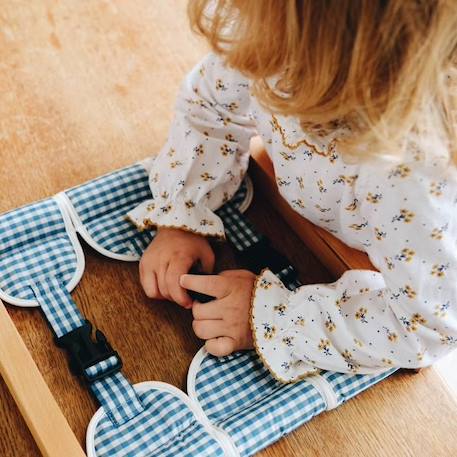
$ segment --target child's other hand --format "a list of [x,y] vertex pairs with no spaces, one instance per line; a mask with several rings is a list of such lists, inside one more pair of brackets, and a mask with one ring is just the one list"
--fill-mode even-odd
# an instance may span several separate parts
[[228,270],[217,275],[207,276],[185,274],[181,278],[180,283],[182,287],[215,297],[216,299],[207,303],[194,302],[192,309],[194,318],[193,327],[195,334],[200,338],[206,340],[205,346],[208,352],[216,356],[223,356],[228,355],[235,351],[253,348],[253,339],[249,321],[252,290],[256,277],[252,272],[245,270]]
[[167,299],[175,302],[184,307],[188,308],[192,307],[192,300],[179,282],[182,275],[188,272],[195,263],[199,262],[203,272],[211,273],[214,266],[214,253],[207,239],[202,236],[177,229],[169,228],[160,228],[154,239],[142,256],[139,267],[140,281],[147,296],[156,299]]

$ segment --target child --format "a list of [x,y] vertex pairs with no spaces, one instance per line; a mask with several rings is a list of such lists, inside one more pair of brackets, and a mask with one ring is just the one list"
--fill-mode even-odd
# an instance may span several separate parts
[[[195,334],[206,341],[207,351],[218,356],[254,347],[272,374],[283,382],[295,381],[319,369],[359,373],[377,373],[389,367],[425,367],[457,347],[457,204],[456,141],[452,73],[455,68],[457,37],[457,6],[454,1],[356,0],[315,1],[311,0],[191,0],[189,10],[192,25],[206,37],[214,50],[186,77],[181,89],[168,141],[156,160],[149,179],[156,204],[143,213],[144,223],[158,227],[158,234],[140,260],[140,280],[148,297],[170,299],[193,311]],[[300,215],[323,227],[350,246],[366,252],[378,271],[350,270],[333,284],[307,284],[291,293],[268,269],[258,276],[241,269],[208,276],[186,274],[197,261],[205,272],[211,272],[215,258],[207,238],[224,238],[224,227],[214,211],[235,193],[245,173],[249,157],[249,140],[259,134],[273,163],[280,192]],[[192,303],[186,288],[213,296],[215,300],[207,304]]]

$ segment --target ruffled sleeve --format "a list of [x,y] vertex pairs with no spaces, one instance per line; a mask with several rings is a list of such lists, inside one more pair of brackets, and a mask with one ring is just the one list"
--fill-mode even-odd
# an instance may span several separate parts
[[266,269],[258,278],[253,292],[251,320],[256,349],[273,376],[284,382],[295,381],[319,369],[347,372],[374,374],[393,367],[414,368],[423,367],[431,364],[457,347],[457,181],[454,169],[434,163],[427,167],[417,164],[402,164],[389,170],[366,166],[361,173],[357,200],[361,202],[359,217],[365,221],[363,235],[370,260],[379,271],[359,270],[346,271],[334,284],[307,284],[292,292],[286,289],[276,276]]
[[155,161],[150,174],[150,185],[155,201],[145,202],[128,214],[129,218],[141,229],[157,226],[174,227],[207,236],[224,237],[223,223],[213,211],[232,197],[238,188],[246,172],[249,158],[249,141],[256,133],[249,109],[250,103],[249,82],[239,73],[226,67],[216,55],[210,54],[187,76],[181,88],[176,105],[176,111],[167,142],[160,152]]

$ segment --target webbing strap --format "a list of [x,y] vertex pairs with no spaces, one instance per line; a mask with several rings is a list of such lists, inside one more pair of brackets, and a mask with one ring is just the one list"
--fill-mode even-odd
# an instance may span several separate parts
[[60,280],[54,277],[47,277],[38,283],[32,283],[30,286],[39,304],[55,334],[58,338],[84,325],[85,321],[81,313],[75,304],[70,294]]
[[263,237],[247,218],[244,214],[239,211],[238,208],[231,204],[231,202],[228,202],[217,211],[217,213],[223,221],[224,225],[224,229],[228,240],[237,250],[241,252],[260,242]]
[[66,348],[70,353],[70,368],[74,374],[83,376],[89,383],[90,389],[113,423],[119,425],[124,423],[138,414],[144,409],[133,388],[126,378],[119,371],[123,365],[117,353],[111,348],[103,334],[99,330],[95,334],[95,342],[92,336],[92,326],[83,317],[76,304],[60,279],[53,277],[48,277],[39,283],[30,284],[36,299],[55,334],[57,344]]
[[[144,408],[133,387],[120,371],[112,375],[105,377],[89,385],[91,390],[106,413],[114,424],[121,425],[142,412]],[[89,369],[96,372],[104,367],[94,366]],[[114,361],[109,359],[107,361],[101,362],[98,365],[107,364]]]
[[301,285],[296,269],[291,265],[288,259],[273,248],[270,244],[268,239],[262,234],[256,228],[242,212],[231,202],[227,202],[224,206],[217,210],[217,214],[220,216],[224,223],[225,232],[228,240],[242,256],[249,268],[258,273],[264,268],[270,268],[284,283],[289,288],[293,290]]
[[[112,422],[117,425],[123,424],[143,411],[144,409],[133,387],[119,371],[122,365],[119,356],[111,347],[102,333],[97,330],[95,341],[92,340],[92,325],[85,320],[64,284],[58,278],[49,277],[39,283],[32,283],[30,286],[57,338],[57,343],[69,350],[73,358],[70,362],[73,371],[82,376],[88,381],[90,389]],[[287,287],[294,288],[299,285],[296,272],[286,259],[271,247],[267,241],[233,203],[229,202],[217,211],[224,223],[227,238],[239,253],[249,254],[256,270],[267,266],[281,278]],[[78,358],[79,345],[92,356],[92,363],[84,365],[87,356]],[[142,252],[142,248],[133,240],[131,244],[135,251]]]

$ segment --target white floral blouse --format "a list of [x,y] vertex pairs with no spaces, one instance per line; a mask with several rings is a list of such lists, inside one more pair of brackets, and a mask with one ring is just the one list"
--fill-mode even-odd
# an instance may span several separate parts
[[[279,190],[294,210],[315,224],[324,228],[350,246],[365,252],[379,272],[364,270],[348,270],[333,284],[309,284],[290,292],[271,271],[266,270],[257,279],[253,295],[252,326],[256,348],[261,358],[274,376],[284,382],[296,380],[319,369],[358,373],[377,373],[389,367],[415,368],[429,365],[457,346],[457,173],[455,167],[445,163],[445,146],[433,145],[411,140],[409,151],[401,164],[379,159],[361,164],[345,164],[334,141],[343,133],[342,126],[329,133],[313,134],[304,132],[295,118],[271,115],[250,93],[250,81],[237,72],[225,67],[217,56],[209,54],[185,79],[178,98],[175,117],[168,140],[155,162],[150,177],[150,185],[155,198],[154,206],[139,208],[131,214],[139,226],[150,225],[179,227],[202,235],[224,237],[223,223],[213,212],[236,192],[248,166],[250,138],[260,133],[274,166]],[[433,147],[433,160],[424,152]]]

